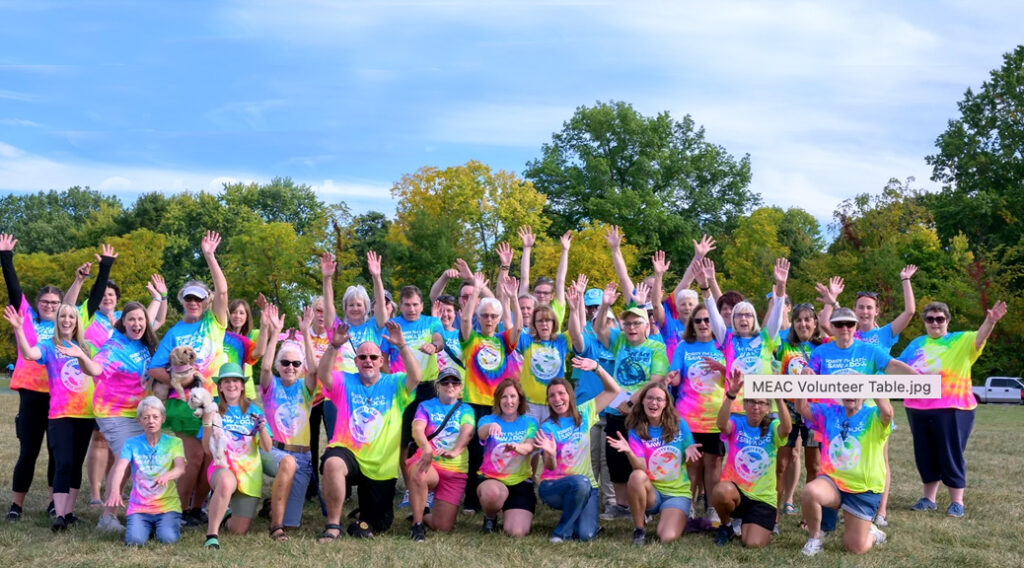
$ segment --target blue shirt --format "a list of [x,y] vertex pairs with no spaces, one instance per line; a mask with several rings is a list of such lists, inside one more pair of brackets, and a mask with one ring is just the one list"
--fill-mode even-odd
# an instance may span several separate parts
[[892,358],[884,351],[876,346],[855,340],[849,348],[841,349],[833,342],[823,344],[814,349],[810,356],[809,366],[815,374],[824,375],[871,374],[882,374]]

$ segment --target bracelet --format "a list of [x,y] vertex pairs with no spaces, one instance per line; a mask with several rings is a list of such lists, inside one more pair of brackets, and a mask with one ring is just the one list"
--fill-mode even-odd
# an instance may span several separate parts
[[733,395],[730,395],[727,391],[725,395],[729,400],[736,400],[737,397]]
[[910,278],[902,278],[901,281],[910,281]]
[[510,265],[501,265],[500,268],[500,270],[504,270],[506,271],[510,270]]
[[705,291],[709,291],[710,289],[710,287],[700,287],[700,290]]

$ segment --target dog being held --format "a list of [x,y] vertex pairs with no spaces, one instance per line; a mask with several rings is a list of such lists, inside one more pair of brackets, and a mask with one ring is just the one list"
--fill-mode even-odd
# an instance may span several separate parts
[[[194,365],[197,357],[193,348],[187,345],[181,345],[172,349],[169,355],[170,371],[170,387],[174,388],[180,399],[184,400],[186,396],[184,389],[202,386],[202,377],[195,369]],[[165,401],[169,392],[169,385],[154,381],[152,387],[154,395]]]
[[206,390],[202,388],[191,388],[187,402],[188,406],[194,410],[194,415],[202,420],[203,428],[210,428],[209,436],[204,434],[204,438],[208,440],[207,448],[211,454],[216,467],[228,467],[226,452],[227,439],[224,431],[222,418],[217,405],[213,401],[212,395]]

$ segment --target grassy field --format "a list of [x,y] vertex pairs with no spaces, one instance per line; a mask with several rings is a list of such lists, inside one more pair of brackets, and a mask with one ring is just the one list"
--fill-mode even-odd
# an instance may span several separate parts
[[[890,508],[889,542],[860,558],[843,553],[838,537],[826,540],[826,551],[811,560],[798,554],[806,536],[798,526],[799,517],[784,517],[780,534],[766,550],[745,550],[735,543],[718,549],[706,535],[688,535],[669,545],[651,543],[640,549],[627,544],[632,525],[626,521],[604,523],[604,532],[592,543],[548,544],[547,537],[557,518],[554,512],[540,505],[532,536],[520,540],[479,533],[480,516],[462,518],[454,535],[429,534],[426,543],[414,544],[408,540],[408,525],[401,510],[393,530],[370,541],[357,541],[347,537],[329,545],[318,545],[313,537],[323,526],[318,506],[306,505],[303,528],[292,533],[289,543],[273,543],[266,537],[267,521],[257,518],[250,536],[223,536],[221,551],[202,550],[204,530],[185,529],[182,541],[173,547],[151,544],[141,549],[125,549],[119,536],[98,533],[94,528],[98,513],[81,502],[77,510],[84,523],[62,535],[52,535],[44,508],[46,504],[45,487],[38,483],[32,487],[23,521],[14,525],[0,521],[0,566],[138,566],[143,565],[266,566],[317,565],[364,566],[535,567],[552,566],[737,566],[948,566],[997,567],[1024,566],[1024,499],[1019,488],[1024,472],[1024,408],[1007,406],[980,406],[969,451],[969,485],[966,498],[967,516],[957,521],[942,514],[949,500],[940,492],[939,512],[915,513],[907,509],[920,495],[903,408],[896,408],[900,427],[892,438],[891,455],[894,479]],[[9,441],[0,450],[0,476],[7,489],[16,455],[13,428],[18,396],[0,393],[0,439]],[[45,451],[36,471],[45,471]]]

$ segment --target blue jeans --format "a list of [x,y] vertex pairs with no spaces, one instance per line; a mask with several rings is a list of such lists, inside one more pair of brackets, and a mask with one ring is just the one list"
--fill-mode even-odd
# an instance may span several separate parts
[[125,544],[131,546],[142,546],[155,531],[156,541],[166,544],[176,543],[180,538],[180,512],[167,512],[162,514],[135,513],[128,515],[126,519]]
[[269,452],[261,452],[263,471],[264,475],[276,478],[280,462],[285,456],[290,456],[296,461],[296,468],[290,489],[283,518],[284,526],[292,528],[299,527],[301,522],[302,510],[304,504],[307,487],[312,477],[313,471],[310,452],[299,453],[287,451],[275,447]]
[[598,490],[593,488],[589,479],[581,475],[570,475],[557,480],[547,480],[540,483],[538,493],[543,503],[563,512],[553,531],[553,535],[566,540],[576,538],[581,541],[588,541],[596,535],[598,528]]

